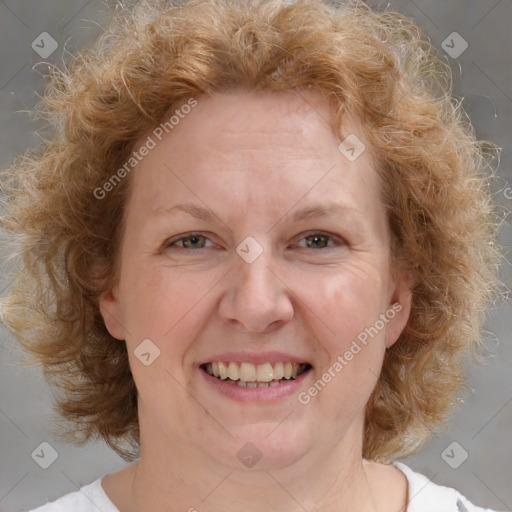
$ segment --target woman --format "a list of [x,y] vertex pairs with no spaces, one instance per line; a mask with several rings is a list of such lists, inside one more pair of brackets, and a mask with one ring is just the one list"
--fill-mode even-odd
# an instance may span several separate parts
[[57,406],[62,416],[76,425],[69,437],[82,442],[100,434],[115,451],[133,464],[37,510],[168,511],[283,510],[434,512],[483,510],[453,489],[437,486],[395,459],[418,451],[447,416],[463,385],[464,353],[478,354],[482,309],[495,292],[497,258],[481,149],[443,85],[447,74],[412,22],[395,13],[377,13],[357,2],[336,7],[320,1],[283,1],[194,0],[178,3],[142,2],[132,13],[118,16],[93,50],[84,52],[65,73],[56,74],[44,98],[57,132],[42,154],[19,159],[4,176],[4,229],[23,234],[23,269],[2,307],[3,322],[44,366],[47,378],[66,391]]

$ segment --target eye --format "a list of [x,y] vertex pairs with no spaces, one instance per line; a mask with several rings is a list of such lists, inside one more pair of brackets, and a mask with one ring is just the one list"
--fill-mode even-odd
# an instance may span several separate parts
[[[179,250],[191,250],[208,248],[209,247],[205,244],[212,241],[202,233],[188,233],[168,240],[163,245],[162,249],[175,248]],[[338,237],[322,232],[314,232],[302,237],[301,241],[306,240],[306,246],[302,245],[297,246],[308,249],[328,249],[338,245],[345,245],[344,241]]]
[[[339,238],[325,233],[319,232],[316,232],[309,234],[301,239],[306,241],[306,248],[314,248],[322,249],[329,248],[335,245],[335,242],[338,242],[338,246],[342,242]],[[329,246],[329,242],[334,242]],[[303,246],[298,245],[302,248]]]
[[209,240],[207,237],[199,233],[189,233],[182,236],[168,240],[164,243],[163,248],[164,249],[174,246],[180,249],[200,249],[204,248],[207,240]]

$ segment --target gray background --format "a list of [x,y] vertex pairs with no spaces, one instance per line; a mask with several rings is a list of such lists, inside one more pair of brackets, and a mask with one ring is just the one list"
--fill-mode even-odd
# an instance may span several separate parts
[[[476,504],[499,510],[512,510],[512,383],[511,302],[503,301],[490,312],[486,326],[488,347],[494,356],[483,366],[471,366],[470,375],[473,392],[466,395],[464,405],[455,410],[447,430],[439,432],[420,453],[402,461],[437,483],[456,488]],[[56,442],[51,436],[52,414],[52,393],[37,367],[18,367],[19,350],[11,335],[1,328],[0,449],[0,510],[6,512],[27,509],[71,492],[105,474],[121,468],[126,464],[102,443],[91,444],[80,448]],[[505,216],[512,206],[511,139],[512,127],[512,40],[511,36],[512,0],[397,0],[390,2],[373,1],[373,5],[401,12],[415,19],[439,49],[451,32],[458,32],[468,43],[468,49],[455,59],[440,50],[454,71],[456,91],[474,124],[479,138],[493,141],[503,148],[500,162],[496,161],[496,179],[493,185],[494,198]],[[41,145],[40,126],[29,114],[43,88],[47,63],[60,66],[67,53],[91,44],[101,32],[114,2],[105,3],[99,0],[2,0],[0,4],[0,167],[4,167],[12,157],[30,146]],[[47,469],[41,469],[30,455],[42,442],[49,442],[58,453],[58,459]],[[512,269],[508,259],[512,231],[508,219],[503,224],[501,239],[506,255],[501,271],[503,282],[509,286],[512,281]],[[49,58],[43,59],[30,46],[42,32],[48,32],[60,45]],[[467,452],[469,457],[455,470],[441,456],[453,441],[459,444],[449,453],[452,466]],[[9,274],[0,274],[1,295],[9,283]]]

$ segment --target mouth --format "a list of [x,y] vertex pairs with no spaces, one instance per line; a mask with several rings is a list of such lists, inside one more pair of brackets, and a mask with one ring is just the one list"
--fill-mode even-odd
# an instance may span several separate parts
[[274,363],[269,362],[256,365],[249,362],[219,361],[205,363],[200,366],[201,370],[218,380],[240,387],[255,388],[261,388],[276,387],[281,385],[286,382],[292,381],[313,368],[309,363],[298,363],[285,361]]

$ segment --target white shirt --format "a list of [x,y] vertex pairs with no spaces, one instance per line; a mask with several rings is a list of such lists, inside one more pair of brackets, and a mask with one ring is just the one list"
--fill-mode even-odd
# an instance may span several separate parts
[[[408,481],[408,493],[409,499],[407,512],[494,512],[489,509],[482,508],[474,505],[454,489],[435,484],[423,475],[414,471],[403,463],[395,462],[392,464],[404,473]],[[101,485],[101,477],[92,483],[84,486],[78,491],[66,495],[53,502],[48,503],[29,512],[120,512],[118,508],[113,504],[104,491]]]

